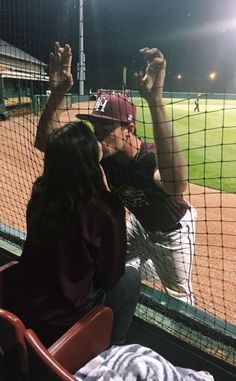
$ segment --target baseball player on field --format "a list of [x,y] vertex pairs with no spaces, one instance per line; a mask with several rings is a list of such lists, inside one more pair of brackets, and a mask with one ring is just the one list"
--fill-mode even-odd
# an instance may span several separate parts
[[[146,71],[138,73],[137,78],[141,95],[146,101],[150,111],[153,129],[154,143],[148,143],[137,136],[135,127],[136,117],[136,107],[127,96],[110,91],[104,91],[98,92],[94,108],[91,113],[77,115],[81,119],[85,119],[92,122],[97,139],[101,142],[104,156],[101,163],[106,174],[111,191],[118,195],[131,213],[127,221],[128,251],[129,262],[142,270],[148,262],[152,264],[154,271],[153,278],[157,274],[166,292],[171,296],[188,303],[194,304],[191,276],[195,241],[195,228],[196,210],[182,198],[188,184],[188,171],[185,159],[171,125],[167,118],[162,98],[165,75],[166,62],[162,53],[157,49],[144,48],[139,51],[143,55],[146,65]],[[71,76],[70,67],[63,61],[58,78],[62,79],[62,93],[58,102],[54,101],[54,117],[60,115],[60,104],[63,100],[63,96],[70,87]],[[36,147],[42,147],[42,142],[50,131],[50,125],[44,126],[41,120],[41,132],[38,128]],[[68,45],[62,49],[64,59],[68,51]],[[68,61],[71,57],[68,52]]]

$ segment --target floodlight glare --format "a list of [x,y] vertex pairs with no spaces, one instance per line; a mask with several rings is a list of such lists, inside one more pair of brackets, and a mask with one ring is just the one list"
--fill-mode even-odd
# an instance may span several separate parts
[[214,80],[216,77],[216,72],[211,72],[209,75],[209,79]]
[[182,79],[182,74],[178,74],[177,77],[177,79]]

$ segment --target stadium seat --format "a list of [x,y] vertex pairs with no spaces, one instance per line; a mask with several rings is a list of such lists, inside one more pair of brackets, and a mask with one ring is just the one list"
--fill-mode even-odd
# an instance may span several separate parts
[[35,333],[30,329],[25,332],[25,337],[29,359],[29,368],[30,380],[38,381],[43,380],[55,381],[64,380],[75,380],[74,373],[97,355],[109,347],[112,327],[113,315],[110,308],[102,306],[97,306],[86,315],[60,338],[47,350],[42,344]]
[[10,380],[18,381],[27,379],[28,373],[28,359],[25,340],[24,335],[26,329],[24,325],[20,319],[12,313],[6,310],[0,309],[0,346],[2,354],[2,364],[0,378],[3,381],[12,381]]
[[5,310],[0,309],[0,347],[4,355],[4,367],[5,375],[0,379],[6,381],[13,380],[32,380],[36,381],[40,380],[55,381],[75,380],[74,373],[94,357],[109,347],[113,320],[113,315],[110,308],[101,305],[96,307],[84,316],[81,320],[76,323],[48,349],[45,348],[33,330],[27,329],[17,316]]
[[100,305],[95,307],[76,323],[49,348],[49,351],[54,358],[58,360],[62,365],[72,373],[76,372],[80,368],[97,355],[109,347],[110,343],[113,319],[113,314],[111,309],[102,305]]

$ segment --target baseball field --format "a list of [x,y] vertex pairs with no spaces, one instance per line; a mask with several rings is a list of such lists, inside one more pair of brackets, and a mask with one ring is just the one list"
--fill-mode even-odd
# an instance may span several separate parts
[[[166,99],[167,110],[169,118],[174,127],[174,132],[181,142],[181,147],[185,154],[189,167],[189,182],[192,183],[227,192],[236,193],[236,158],[235,154],[236,136],[236,100],[208,99],[204,98],[200,100],[200,112],[194,112],[194,99],[174,99]],[[139,112],[138,117],[139,121],[138,126],[138,130],[139,134],[146,138],[152,138],[152,126],[150,122],[150,117],[147,105],[139,99],[137,102]]]
[[[236,268],[235,252],[236,248],[236,181],[235,174],[236,170],[235,157],[236,133],[236,101],[211,100],[201,99],[200,104],[200,112],[194,113],[194,105],[192,100],[166,99],[168,117],[173,124],[175,133],[179,138],[189,166],[189,186],[185,196],[195,207],[198,213],[196,243],[196,252],[193,271],[193,283],[196,305],[200,308],[236,325],[236,310],[235,306],[236,284],[235,280]],[[30,196],[32,183],[41,174],[43,162],[43,154],[33,147],[38,117],[33,113],[19,117],[11,117],[10,120],[0,122],[0,137],[1,141],[0,160],[0,170],[1,182],[0,197],[1,223],[21,231],[26,230],[25,216],[26,206]],[[137,127],[139,135],[147,139],[152,139],[152,130],[146,106],[140,99],[135,99],[138,109],[138,118]],[[78,112],[92,107],[92,103],[73,104],[72,110],[63,113],[62,121],[66,122],[74,119]],[[153,282],[153,287],[160,288],[160,284]]]

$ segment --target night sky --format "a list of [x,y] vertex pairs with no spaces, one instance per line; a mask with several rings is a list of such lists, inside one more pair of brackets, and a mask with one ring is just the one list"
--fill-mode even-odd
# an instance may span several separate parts
[[[166,90],[236,92],[236,0],[84,0],[84,45],[86,57],[86,89],[93,88],[121,88],[122,76],[122,68],[127,65],[130,87],[135,87],[133,72],[143,67],[143,63],[138,54],[138,49],[147,46],[157,46],[162,50],[168,60],[167,71]],[[40,59],[48,64],[48,54],[52,47],[55,40],[70,43],[73,49],[74,55],[73,71],[76,72],[76,63],[78,59],[79,25],[79,0],[0,0],[1,23],[0,30],[2,38]],[[217,78],[211,82],[207,77],[210,71],[217,71]],[[176,78],[178,73],[182,74],[181,81]]]

